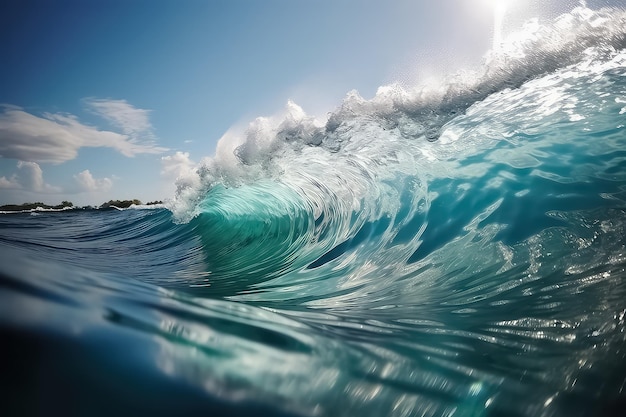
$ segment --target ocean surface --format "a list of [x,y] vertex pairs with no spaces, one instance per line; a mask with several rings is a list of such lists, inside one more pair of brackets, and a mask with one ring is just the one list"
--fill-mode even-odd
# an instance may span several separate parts
[[110,210],[32,211],[0,214],[0,415],[110,416],[114,415],[301,416],[626,416],[626,11],[577,9],[550,22],[533,21],[487,57],[482,69],[419,88],[396,85],[381,87],[374,98],[366,100],[353,91],[324,122],[307,115],[293,102],[282,115],[254,120],[244,133],[223,139],[214,155],[178,182],[177,196],[163,206]]

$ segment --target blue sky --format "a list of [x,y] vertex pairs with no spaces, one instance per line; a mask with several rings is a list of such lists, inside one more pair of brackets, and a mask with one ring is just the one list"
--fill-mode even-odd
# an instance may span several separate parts
[[[309,114],[321,117],[338,106],[348,91],[355,89],[366,98],[372,97],[379,86],[394,82],[415,83],[433,74],[479,65],[492,42],[494,0],[379,0],[183,0],[82,0],[36,1],[0,1],[0,145],[0,204],[39,201],[54,204],[66,199],[80,205],[96,205],[111,199],[138,198],[145,201],[172,197],[177,170],[214,153],[217,141],[231,127],[248,123],[256,117],[278,113],[291,98]],[[579,1],[509,0],[506,27],[516,27],[531,16],[547,17],[571,10]],[[586,2],[590,6],[621,4],[621,0]]]

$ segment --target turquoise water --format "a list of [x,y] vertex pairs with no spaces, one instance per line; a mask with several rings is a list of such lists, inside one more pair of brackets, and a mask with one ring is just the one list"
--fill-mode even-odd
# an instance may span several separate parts
[[484,71],[469,80],[449,79],[436,92],[388,86],[368,101],[351,92],[324,124],[316,121],[291,102],[282,117],[254,120],[249,130],[179,183],[177,197],[164,207],[115,210],[10,213],[0,214],[0,334],[4,349],[2,415],[116,415],[445,416],[555,416],[622,415],[626,407],[626,17],[623,11],[594,12],[581,8],[534,33],[534,38],[491,57]]

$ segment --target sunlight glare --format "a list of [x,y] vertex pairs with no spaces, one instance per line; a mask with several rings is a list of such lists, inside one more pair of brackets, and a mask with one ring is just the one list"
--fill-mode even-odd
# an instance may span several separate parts
[[514,0],[491,0],[492,5],[494,14],[494,27],[492,49],[495,53],[497,51],[501,48],[502,40],[502,35],[503,23],[506,12],[508,7],[512,2]]

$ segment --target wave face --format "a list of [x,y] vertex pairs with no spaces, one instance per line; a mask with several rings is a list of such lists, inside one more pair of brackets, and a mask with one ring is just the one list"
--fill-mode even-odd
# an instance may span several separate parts
[[0,215],[0,327],[10,348],[25,353],[3,378],[14,398],[9,411],[36,414],[33,396],[48,408],[63,391],[77,394],[69,414],[109,414],[114,412],[201,413],[324,416],[564,416],[619,415],[626,403],[626,11],[578,8],[547,25],[532,24],[489,57],[482,74],[454,78],[437,88],[408,90],[399,86],[382,87],[371,101],[352,93],[324,123],[308,116],[292,102],[281,116],[257,119],[240,135],[226,135],[215,154],[179,183],[177,198],[165,209]]

